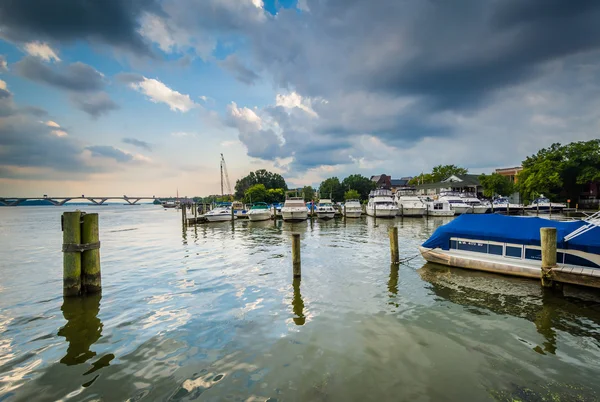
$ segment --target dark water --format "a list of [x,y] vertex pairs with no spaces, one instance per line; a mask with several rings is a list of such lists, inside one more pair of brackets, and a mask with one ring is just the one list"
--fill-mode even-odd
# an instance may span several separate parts
[[[567,288],[564,296],[542,292],[537,282],[428,265],[419,256],[398,268],[389,265],[388,225],[399,225],[401,258],[417,255],[417,247],[443,219],[352,220],[295,224],[264,222],[213,223],[182,231],[178,212],[153,206],[86,207],[87,212],[100,212],[103,296],[63,300],[60,214],[68,208],[50,207],[0,208],[0,400],[115,400],[375,401],[597,400],[600,393],[600,306],[598,294]],[[302,232],[302,281],[292,281],[290,233]]]

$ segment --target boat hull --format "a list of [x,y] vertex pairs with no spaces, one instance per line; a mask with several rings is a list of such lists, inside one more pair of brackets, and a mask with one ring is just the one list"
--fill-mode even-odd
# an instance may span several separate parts
[[360,218],[362,214],[362,210],[358,210],[352,211],[346,210],[345,215],[346,217],[351,218]]
[[246,214],[247,218],[251,221],[261,221],[270,220],[271,218],[271,211],[267,210],[263,211],[257,212],[249,212]]
[[452,205],[451,207],[453,211],[454,209],[455,215],[457,215],[471,213],[473,212],[473,208],[469,206],[454,206]]
[[472,213],[477,214],[487,214],[490,209],[490,207],[483,205],[475,205],[477,206],[473,206],[473,210]]
[[426,208],[422,207],[401,207],[398,212],[398,216],[411,217],[422,217],[426,212]]
[[328,220],[333,219],[335,216],[335,211],[331,211],[323,212],[317,211],[317,216],[319,219]]
[[[217,222],[232,221],[232,216],[230,215],[223,214],[221,215],[205,215],[204,218],[209,222]],[[233,217],[234,219],[237,217]]]
[[295,221],[303,221],[307,219],[308,217],[308,210],[303,211],[299,211],[297,210],[293,211],[285,210],[285,208],[282,208],[281,214],[284,221],[294,222]]
[[453,210],[428,210],[427,213],[428,216],[446,217],[450,217],[455,216],[455,211]]
[[379,218],[394,218],[397,214],[399,209],[395,208],[379,208],[375,209],[371,207],[367,207],[367,215]]

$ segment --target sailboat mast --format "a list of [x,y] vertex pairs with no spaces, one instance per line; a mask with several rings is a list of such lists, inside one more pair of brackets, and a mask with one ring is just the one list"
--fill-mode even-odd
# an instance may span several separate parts
[[223,178],[223,154],[221,154],[220,170],[221,188],[221,192],[222,198],[224,195]]

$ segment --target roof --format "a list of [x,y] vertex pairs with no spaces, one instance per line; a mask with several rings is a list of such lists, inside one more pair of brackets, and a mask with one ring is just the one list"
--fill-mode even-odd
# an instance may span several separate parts
[[391,186],[394,187],[406,186],[408,183],[409,179],[391,179],[390,182],[391,182]]
[[406,177],[401,177],[401,180],[405,180],[409,181],[413,179],[413,177],[411,176],[404,176]]
[[467,174],[463,175],[454,175],[443,181],[443,182],[448,183],[458,183],[455,181],[450,181],[451,177],[456,177],[463,186],[480,186],[479,175],[475,174]]

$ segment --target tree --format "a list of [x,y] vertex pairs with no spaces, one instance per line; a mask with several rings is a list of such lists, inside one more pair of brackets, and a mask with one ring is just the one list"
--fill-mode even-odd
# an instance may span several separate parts
[[267,190],[264,184],[256,184],[247,189],[243,198],[245,203],[264,202],[269,202],[269,195]]
[[349,189],[351,190],[346,191],[344,195],[344,200],[347,201],[351,199],[360,199],[360,193],[357,191],[353,189]]
[[359,174],[354,174],[347,177],[342,181],[341,186],[344,191],[352,189],[357,191],[359,193],[359,197],[354,197],[362,200],[367,200],[370,192],[376,187],[376,183],[370,180],[370,179]]
[[268,198],[268,203],[280,203],[285,201],[285,192],[283,188],[277,188],[275,189],[271,189],[267,190]]
[[344,190],[338,178],[337,177],[333,177],[325,180],[320,184],[319,191],[319,196],[321,199],[326,198],[331,198],[335,202],[339,202],[343,200],[344,194]]
[[464,175],[468,173],[468,169],[462,168],[455,165],[438,165],[433,168],[431,173],[434,183],[440,182],[448,178],[453,175]]
[[304,195],[304,200],[305,202],[312,201],[315,197],[315,190],[311,187],[313,186],[304,186],[302,189],[303,197]]
[[251,172],[243,178],[236,181],[235,190],[235,197],[239,199],[243,198],[246,191],[252,186],[256,184],[263,184],[267,190],[272,189],[280,188],[287,191],[287,185],[283,177],[279,174],[270,172],[264,169],[261,169],[254,172]]
[[578,199],[584,185],[590,182],[600,180],[600,139],[583,142],[575,142],[565,145],[556,143],[547,148],[542,149],[536,154],[526,158],[522,165],[524,170],[517,175],[517,187],[524,199],[530,200],[542,194],[554,200]]
[[427,174],[422,174],[411,179],[408,184],[414,186],[421,184],[428,183],[434,183],[434,176],[429,173],[425,173]]
[[484,175],[479,176],[479,181],[483,188],[483,192],[486,197],[492,197],[496,195],[501,195],[508,196],[514,193],[514,185],[508,177],[501,175],[497,173],[493,173],[489,175],[482,174]]

